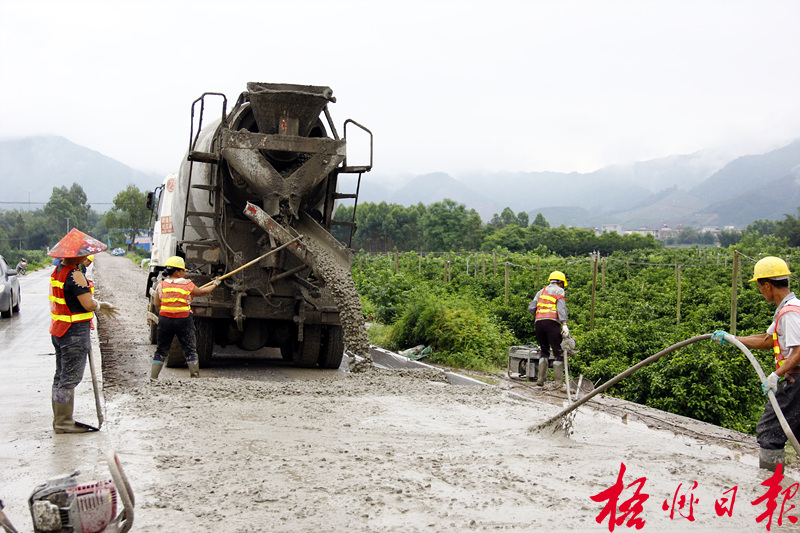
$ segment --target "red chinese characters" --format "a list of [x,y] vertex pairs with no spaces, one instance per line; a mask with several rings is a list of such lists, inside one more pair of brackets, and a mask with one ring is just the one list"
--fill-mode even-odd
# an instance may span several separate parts
[[[672,499],[672,503],[670,513],[670,519],[674,519],[675,512],[677,506],[678,515],[690,521],[694,521],[694,504],[699,502],[699,499],[694,496],[693,490],[697,488],[698,484],[695,480],[692,485],[687,494],[678,495],[683,484],[679,484]],[[666,512],[670,507],[668,500],[664,500],[662,508]],[[688,514],[683,514],[683,510],[688,507]]]
[[[646,481],[645,477],[639,478],[626,486],[624,485],[623,478],[626,468],[622,462],[616,483],[607,489],[591,497],[594,502],[606,502],[604,508],[596,518],[596,523],[602,523],[605,518],[609,519],[608,525],[609,531],[613,532],[615,527],[623,524],[627,518],[626,527],[634,527],[641,530],[645,524],[645,520],[637,516],[643,511],[643,504],[650,496],[641,492]],[[637,486],[633,495],[628,499],[617,505],[624,490],[630,488],[635,485]],[[619,510],[620,515],[616,516]]]
[[[781,482],[784,478],[782,471],[782,466],[779,462],[773,475],[760,484],[768,488],[767,492],[762,496],[750,503],[753,505],[757,505],[762,502],[766,502],[766,510],[756,518],[756,522],[760,522],[766,519],[766,530],[770,532],[775,510],[777,507],[777,498],[780,494],[784,495],[777,521],[778,526],[783,525],[783,520],[784,514],[792,510],[796,506],[792,505],[786,510],[786,504],[797,492],[800,484],[795,483],[783,490]],[[794,524],[798,521],[797,517],[787,515],[788,521]]]

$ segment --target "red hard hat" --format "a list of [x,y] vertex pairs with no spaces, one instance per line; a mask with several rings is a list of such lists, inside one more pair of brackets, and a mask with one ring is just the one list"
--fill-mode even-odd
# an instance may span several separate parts
[[82,257],[101,252],[107,248],[107,245],[74,228],[70,232],[55,245],[50,251],[48,255],[57,258],[71,258]]

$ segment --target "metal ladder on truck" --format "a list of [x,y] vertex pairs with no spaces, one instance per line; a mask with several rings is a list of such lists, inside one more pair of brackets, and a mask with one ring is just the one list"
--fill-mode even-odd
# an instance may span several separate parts
[[[337,171],[336,180],[331,180],[327,186],[334,188],[327,197],[335,200],[346,199],[352,199],[353,203],[352,220],[348,221],[333,220],[334,212],[333,202],[326,217],[331,225],[345,226],[349,228],[349,235],[347,244],[348,248],[352,248],[352,242],[353,236],[357,228],[356,215],[361,180],[364,173],[370,171],[373,165],[373,134],[369,129],[351,119],[347,119],[344,123],[343,132],[344,140],[347,141],[347,128],[348,124],[352,124],[364,131],[369,135],[370,142],[369,147],[369,164],[360,166],[349,166],[346,155],[342,166]],[[358,174],[358,178],[355,193],[341,193],[334,191],[338,183],[338,174]],[[329,121],[332,125],[328,112],[327,105],[324,110]],[[333,133],[338,140],[338,136],[334,128]]]
[[[215,165],[212,172],[218,172],[220,159],[219,153],[197,151],[196,147],[202,127],[206,96],[218,96],[223,98],[221,119],[223,124],[227,113],[227,98],[223,93],[205,92],[192,103],[189,150],[188,151],[189,170],[186,199],[180,237],[177,243],[179,249],[186,255],[189,248],[206,249],[220,247],[220,242],[215,239],[193,240],[185,240],[186,227],[209,230],[210,234],[214,232],[215,228],[213,221],[221,216],[222,203],[219,197],[221,192],[218,178],[210,181],[216,185],[196,184],[192,183],[193,172],[195,163]],[[208,210],[189,210],[189,201],[192,190],[203,190],[208,191]],[[193,131],[197,103],[200,103],[197,132]],[[196,222],[190,224],[190,217],[194,218]],[[210,220],[212,224],[203,223],[204,220]],[[194,261],[197,266],[205,264]],[[202,257],[202,253],[197,253],[196,257]]]

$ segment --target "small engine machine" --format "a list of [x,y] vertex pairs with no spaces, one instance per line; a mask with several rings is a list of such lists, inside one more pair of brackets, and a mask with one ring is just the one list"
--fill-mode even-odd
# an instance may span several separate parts
[[[110,450],[107,459],[112,479],[80,484],[77,479],[79,471],[52,479],[35,488],[29,499],[29,505],[35,533],[124,533],[131,529],[133,522],[133,494],[115,453]],[[0,523],[7,532],[17,533],[3,515]],[[121,512],[117,515],[117,509],[121,506]]]

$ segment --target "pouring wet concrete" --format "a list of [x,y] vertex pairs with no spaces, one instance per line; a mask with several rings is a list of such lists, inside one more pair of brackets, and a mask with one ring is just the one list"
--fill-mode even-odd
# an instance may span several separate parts
[[[99,254],[95,265],[99,296],[121,307],[121,317],[113,324],[100,323],[105,379],[106,423],[99,434],[52,435],[49,396],[53,357],[48,355],[46,284],[38,285],[34,273],[24,279],[22,314],[0,322],[0,362],[14,371],[14,379],[4,378],[0,398],[8,409],[0,419],[2,470],[0,493],[10,517],[20,531],[31,531],[26,499],[35,485],[55,475],[81,468],[84,479],[106,479],[105,451],[116,448],[136,496],[135,531],[173,532],[348,531],[608,531],[608,522],[597,523],[604,504],[590,499],[616,483],[622,462],[626,465],[625,485],[644,477],[643,531],[764,531],[756,519],[765,507],[750,504],[765,492],[748,435],[735,442],[705,434],[704,425],[696,422],[691,433],[653,429],[613,414],[621,404],[615,400],[607,413],[581,407],[574,421],[572,435],[529,433],[528,428],[560,411],[560,399],[550,397],[551,404],[524,388],[502,381],[499,386],[455,386],[429,372],[407,369],[376,369],[351,375],[334,370],[317,373],[313,379],[246,379],[224,375],[227,367],[203,369],[201,379],[189,379],[185,369],[166,369],[157,383],[147,379],[153,348],[146,339],[144,273],[126,259]],[[682,495],[697,480],[692,521],[662,508],[680,490]],[[77,399],[78,416],[95,421],[88,370]],[[732,516],[717,516],[714,504],[733,486],[739,487]],[[279,363],[258,363],[251,372],[281,371]],[[633,496],[633,487],[622,491],[620,503]],[[626,412],[635,413],[638,407],[625,403]]]

